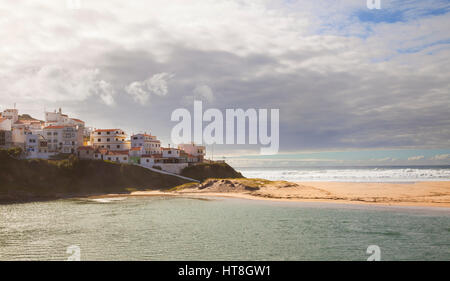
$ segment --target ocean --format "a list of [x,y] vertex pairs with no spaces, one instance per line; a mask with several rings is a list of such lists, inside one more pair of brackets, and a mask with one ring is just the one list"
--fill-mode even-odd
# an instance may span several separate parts
[[262,178],[270,180],[303,181],[323,181],[346,182],[405,182],[428,181],[450,181],[450,166],[354,166],[340,167],[336,166],[322,167],[307,167],[297,166],[275,167],[250,167],[233,165],[233,167],[242,173],[245,177],[256,178]]
[[332,204],[289,202],[278,202],[215,198],[206,200],[178,197],[122,197],[124,198],[84,199],[4,205],[0,205],[0,260],[66,260],[74,254],[69,249],[79,249],[81,260],[299,260],[349,260],[364,261],[370,256],[366,251],[371,244],[380,248],[380,260],[450,260],[450,213],[448,209],[432,208],[367,206]]

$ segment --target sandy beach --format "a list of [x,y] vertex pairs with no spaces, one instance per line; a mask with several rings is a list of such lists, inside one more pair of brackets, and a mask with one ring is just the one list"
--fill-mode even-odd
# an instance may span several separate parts
[[[355,204],[368,204],[377,205],[400,206],[442,207],[450,208],[450,181],[434,182],[396,183],[371,183],[337,182],[301,182],[291,183],[283,181],[268,182],[263,180],[259,183],[252,179],[250,184],[239,179],[229,180],[213,180],[207,181],[200,185],[195,185],[175,191],[141,191],[133,192],[127,196],[186,196],[199,198],[210,197],[226,197],[259,200],[314,202]],[[123,194],[115,196],[125,196]]]

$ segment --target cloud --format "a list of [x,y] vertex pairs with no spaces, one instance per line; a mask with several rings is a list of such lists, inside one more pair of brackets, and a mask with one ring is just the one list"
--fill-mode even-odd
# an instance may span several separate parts
[[98,86],[98,93],[101,99],[106,105],[111,106],[115,105],[114,96],[113,98],[114,92],[114,90],[111,84],[102,80],[100,80]]
[[125,87],[125,91],[134,98],[134,100],[144,105],[147,103],[151,95],[163,96],[167,95],[168,91],[168,81],[175,76],[173,74],[165,73],[158,73],[143,81],[136,81],[131,83]]
[[107,82],[100,79],[100,72],[98,69],[80,68],[72,68],[52,64],[46,65],[39,68],[31,68],[25,69],[20,72],[9,73],[4,79],[3,90],[6,94],[10,94],[12,99],[17,100],[24,101],[42,100],[48,102],[54,102],[83,101],[92,96],[98,96],[109,105],[113,104],[114,100],[113,96],[114,92],[112,86]]
[[408,161],[414,161],[424,159],[425,157],[421,155],[422,156],[416,156],[410,157],[409,156]]
[[389,161],[392,162],[397,160],[396,158],[388,157],[384,157],[386,158],[372,159],[370,160],[372,161],[381,162],[385,162]]
[[432,160],[443,160],[450,159],[450,154],[442,154],[438,155],[435,155],[435,156],[430,159]]
[[22,113],[41,114],[45,106],[61,107],[100,125],[138,131],[151,130],[162,137],[171,130],[170,112],[176,108],[190,106],[195,97],[221,108],[280,108],[280,138],[282,151],[376,148],[429,148],[450,146],[449,94],[450,66],[447,61],[450,54],[448,4],[444,1],[383,1],[381,10],[368,12],[365,1],[344,0],[292,1],[271,0],[267,1],[221,1],[197,0],[194,5],[183,0],[173,0],[169,6],[164,0],[137,1],[131,5],[118,0],[84,1],[80,10],[67,10],[63,1],[42,2],[32,1],[3,1],[0,17],[0,104],[18,104]]
[[214,102],[215,98],[213,90],[207,85],[203,84],[198,84],[200,85],[196,85],[192,92],[192,95],[186,95],[184,98],[185,103],[188,104],[192,104],[194,100],[200,100],[206,103],[210,104]]

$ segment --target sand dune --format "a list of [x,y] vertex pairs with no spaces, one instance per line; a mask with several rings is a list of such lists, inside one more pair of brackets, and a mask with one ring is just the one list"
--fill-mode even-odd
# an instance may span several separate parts
[[[271,181],[256,179],[211,179],[199,184],[190,184],[172,191],[141,191],[133,192],[128,196],[186,196],[199,198],[210,197],[227,197],[257,200],[314,202],[387,205],[396,206],[421,206],[450,208],[450,182],[427,182],[405,183],[356,183],[334,182],[301,182]],[[95,197],[105,197],[124,196],[124,194]]]
[[403,183],[358,183],[324,182],[302,182],[292,183],[281,181],[271,182],[262,180],[261,184],[252,180],[248,186],[246,182],[239,179],[232,179],[228,180],[213,180],[203,183],[203,186],[199,185],[181,190],[176,192],[177,194],[192,195],[203,195],[235,197],[253,199],[285,200],[300,201],[310,201],[344,203],[372,204],[393,205],[427,206],[450,207],[450,182],[421,182],[405,184]]

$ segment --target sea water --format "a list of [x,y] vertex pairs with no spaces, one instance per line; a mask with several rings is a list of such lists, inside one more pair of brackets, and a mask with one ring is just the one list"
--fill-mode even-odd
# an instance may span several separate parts
[[450,181],[450,166],[371,166],[327,167],[298,167],[294,166],[282,167],[257,167],[233,166],[246,177],[255,178],[262,178],[270,180],[305,181],[322,181],[345,182],[405,182],[428,181]]

